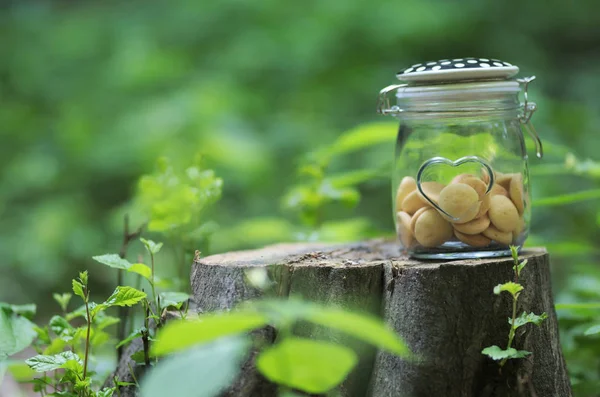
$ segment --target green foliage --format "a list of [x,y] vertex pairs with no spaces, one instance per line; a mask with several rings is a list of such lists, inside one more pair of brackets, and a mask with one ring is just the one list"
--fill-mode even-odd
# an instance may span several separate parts
[[527,357],[531,352],[520,350],[516,350],[512,345],[518,328],[529,323],[539,326],[548,316],[544,313],[537,315],[532,312],[528,314],[524,312],[517,317],[518,298],[520,294],[524,289],[523,285],[516,283],[519,279],[520,274],[527,264],[527,260],[519,261],[518,247],[510,245],[510,249],[513,261],[514,282],[512,281],[497,285],[494,289],[494,294],[499,295],[504,291],[508,292],[512,298],[512,317],[508,318],[508,322],[510,326],[508,337],[507,348],[503,349],[495,345],[487,347],[482,350],[482,354],[486,355],[494,360],[499,361],[499,366],[502,368],[508,359],[517,359]]
[[70,351],[66,351],[61,353],[53,355],[38,355],[26,360],[26,363],[34,370],[38,372],[46,372],[58,369],[67,369],[75,372],[79,375],[83,370],[83,360],[76,354]]
[[131,306],[136,304],[143,300],[147,295],[143,292],[136,289],[132,287],[124,286],[117,286],[113,293],[104,303],[107,307],[112,306]]
[[161,292],[159,295],[162,307],[174,307],[179,309],[182,305],[184,303],[191,297],[189,294],[180,292]]
[[597,324],[585,330],[584,335],[595,335],[600,333],[600,324]]
[[114,348],[118,348],[127,344],[134,340],[142,337],[144,332],[148,332],[149,331],[143,328],[141,328],[133,331],[123,340],[118,343]]
[[155,243],[154,241],[145,239],[140,237],[140,241],[143,243],[147,250],[151,255],[155,255],[159,253],[163,245],[163,243]]
[[233,381],[250,346],[245,338],[236,337],[218,340],[177,354],[164,359],[145,376],[141,385],[141,394],[145,397],[163,397],[168,395],[179,396],[198,396],[209,397],[216,396]]
[[582,191],[550,197],[546,197],[542,199],[534,200],[533,205],[538,207],[547,206],[556,206],[575,203],[582,201],[593,200],[600,199],[600,189],[591,189],[593,190]]
[[227,335],[233,335],[259,328],[267,324],[268,320],[266,316],[260,313],[246,312],[227,312],[229,313],[206,314],[197,319],[190,321],[183,320],[170,322],[161,330],[157,337],[156,341],[152,346],[151,353],[155,356],[161,356],[186,349],[198,344],[209,342]]
[[83,290],[83,285],[78,281],[74,279],[72,281],[72,288],[75,295],[85,299],[84,293]]
[[[343,380],[356,363],[357,358],[353,351],[338,344],[322,341],[311,341],[291,336],[294,324],[302,320],[337,330],[403,357],[409,357],[409,350],[401,339],[379,320],[370,316],[292,299],[288,300],[267,299],[243,303],[237,310],[224,313],[205,313],[192,320],[170,321],[159,331],[151,348],[152,356],[160,356],[176,353],[198,346],[230,339],[235,341],[240,335],[268,325],[275,326],[279,331],[279,339],[275,346],[266,349],[259,355],[257,363],[259,371],[272,381],[311,393],[322,393],[335,387]],[[161,361],[156,368],[161,368]]]
[[127,270],[128,272],[133,273],[139,274],[141,276],[145,279],[151,281],[152,277],[152,269],[146,265],[142,263],[135,263],[128,267]]
[[508,319],[509,324],[515,326],[513,327],[518,328],[526,324],[531,323],[539,326],[542,322],[548,318],[547,313],[542,313],[541,315],[537,315],[532,312],[528,314],[524,311],[520,316],[515,319],[513,324],[513,319],[511,318]]
[[[89,369],[92,358],[91,351],[109,342],[111,337],[104,329],[120,322],[120,319],[107,315],[104,311],[112,306],[133,305],[146,297],[145,293],[129,286],[118,286],[113,294],[102,304],[97,304],[89,300],[90,296],[88,274],[86,270],[79,273],[78,279],[72,280],[73,292],[83,300],[83,305],[71,312],[65,312],[71,296],[70,294],[54,294],[56,300],[60,305],[64,315],[53,315],[47,325],[42,327],[33,327],[33,336],[38,335],[34,345],[35,349],[41,353],[27,360],[26,364],[33,370],[46,375],[32,380],[35,390],[45,395],[52,395],[47,388],[55,389],[54,395],[97,397],[102,396],[111,396],[115,389],[101,389],[96,386],[103,379],[93,379],[95,372]],[[81,317],[85,318],[85,324],[80,326],[70,322]],[[14,309],[25,312],[26,307],[21,306]],[[105,255],[100,262],[110,262]],[[129,340],[123,341],[124,344],[136,337],[132,335]],[[28,340],[28,345],[33,337]]]
[[166,157],[159,161],[155,174],[145,175],[140,179],[138,186],[137,201],[142,211],[147,215],[150,220],[148,227],[150,231],[157,231],[179,236],[191,233],[200,225],[200,218],[208,207],[220,198],[223,183],[221,178],[216,177],[214,171],[202,167],[199,157],[195,164],[180,172],[176,170]]
[[517,298],[519,294],[524,288],[523,286],[517,283],[513,282],[505,282],[507,283],[497,285],[493,290],[494,294],[498,295],[502,293],[501,292],[505,291],[509,293],[515,298]]
[[409,353],[408,348],[395,332],[380,320],[369,315],[356,313],[336,308],[327,307],[295,299],[283,300],[268,300],[258,301],[252,304],[257,310],[267,313],[275,323],[282,324],[303,320],[338,330],[385,350],[389,351],[399,356],[406,357]]
[[0,362],[12,355],[21,351],[29,346],[37,335],[34,324],[23,315],[30,315],[32,310],[35,311],[35,305],[19,306],[0,303]]
[[53,293],[53,297],[56,302],[58,303],[64,313],[65,311],[66,313],[68,305],[72,297],[72,293],[64,293],[60,294],[56,293]]
[[527,351],[521,350],[517,350],[513,348],[509,348],[505,350],[495,345],[486,348],[482,350],[482,353],[486,355],[492,359],[496,361],[503,361],[509,359],[515,359],[524,358],[532,353]]
[[96,261],[107,266],[118,269],[123,269],[127,270],[131,265],[127,260],[122,258],[117,254],[106,254],[98,256],[91,257]]
[[309,393],[318,394],[327,392],[342,382],[357,363],[357,355],[350,349],[334,343],[290,337],[283,340],[272,347],[266,349],[257,357],[257,367],[264,376],[273,382]]

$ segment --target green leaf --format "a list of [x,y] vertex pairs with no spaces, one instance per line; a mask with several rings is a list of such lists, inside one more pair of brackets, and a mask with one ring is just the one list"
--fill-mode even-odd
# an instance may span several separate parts
[[116,387],[111,387],[113,388],[106,388],[102,389],[97,392],[97,397],[112,397],[116,390]]
[[102,330],[112,325],[116,324],[120,322],[120,319],[116,317],[106,315],[104,312],[100,312],[99,314],[95,316],[94,323],[95,326],[97,330]]
[[[520,316],[515,319],[515,328],[518,328],[528,323],[532,323],[538,326],[548,317],[545,312],[540,315],[537,315],[533,313],[529,313],[523,312]],[[512,326],[512,319],[509,317],[508,321]]]
[[68,335],[73,332],[73,328],[69,322],[64,318],[60,316],[56,315],[50,319],[49,324],[50,328],[57,336]]
[[118,381],[117,380],[116,385],[120,387],[133,386],[137,386],[136,383],[120,381]]
[[37,334],[36,329],[36,325],[23,316],[13,312],[8,313],[7,311],[2,309],[0,312],[0,361],[1,361],[14,354],[21,351],[30,345],[33,341]]
[[131,306],[139,302],[148,296],[143,292],[136,289],[132,287],[126,286],[117,286],[113,293],[104,303],[107,307],[114,306]]
[[72,337],[64,336],[61,337],[53,339],[42,352],[43,355],[52,355],[57,354],[65,350],[65,348],[68,342],[73,339]]
[[72,281],[72,287],[74,294],[80,297],[85,300],[85,296],[83,290],[83,285],[78,281],[74,279]]
[[325,393],[340,384],[357,363],[357,355],[350,349],[334,343],[291,337],[287,337],[277,344],[264,350],[257,359],[257,368],[267,379],[285,386],[316,394]]
[[485,348],[482,350],[482,354],[486,355],[494,360],[498,361],[506,359],[512,359],[523,358],[532,353],[527,351],[522,350],[518,350],[511,348],[504,350],[497,346],[493,345]]
[[369,343],[381,349],[387,350],[399,356],[405,357],[409,355],[409,349],[400,337],[382,321],[374,317],[333,308],[315,308],[313,313],[308,314],[305,318],[306,320],[314,323],[338,330]]
[[501,292],[505,291],[510,293],[514,298],[518,297],[518,294],[525,288],[521,285],[513,282],[508,282],[506,283],[497,285],[494,289],[494,294],[499,295]]
[[30,368],[23,360],[8,360],[3,363],[8,366],[8,370],[11,375],[13,379],[20,383],[31,381],[38,374]]
[[521,262],[521,263],[516,266],[516,271],[518,276],[520,276],[522,270],[526,265],[528,262],[528,260],[526,259]]
[[596,325],[595,325],[587,329],[584,333],[584,335],[594,335],[600,333],[600,324]]
[[36,313],[36,304],[15,305],[7,304],[0,301],[0,310],[4,310],[8,314],[14,313],[12,314],[20,315],[29,319],[32,320]]
[[[91,379],[90,377],[86,377],[85,379],[76,378],[75,383],[74,390],[77,391],[82,392],[85,390],[89,390],[89,389],[91,385]],[[79,393],[82,394],[84,393]]]
[[146,279],[146,280],[151,281],[152,277],[152,272],[151,268],[146,265],[142,263],[135,263],[130,266],[127,270],[129,272],[135,273],[140,275]]
[[72,298],[72,294],[70,293],[62,293],[64,294],[53,293],[53,297],[55,301],[59,304],[64,313],[65,312],[66,312],[68,304]]
[[86,271],[80,272],[79,273],[79,279],[82,284],[84,287],[88,285],[88,274],[87,269]]
[[139,350],[131,355],[130,358],[138,364],[145,364],[145,354],[143,350]]
[[535,207],[553,206],[569,204],[589,200],[600,199],[600,189],[591,189],[593,190],[582,191],[551,197],[547,197],[539,199],[534,201],[532,205]]
[[[98,314],[102,312],[110,306],[109,306],[104,303],[100,304],[96,304],[95,302],[90,302],[89,304],[90,318],[95,319]],[[84,317],[87,317],[87,312],[86,314],[84,310]]]
[[186,396],[192,396],[213,397],[218,395],[233,382],[239,371],[242,362],[246,356],[251,343],[245,338],[238,337],[234,338],[225,338],[206,345],[200,346],[166,358],[162,360],[143,378],[141,386],[141,395],[145,397]]
[[397,124],[389,122],[376,122],[361,125],[351,130],[346,132],[339,137],[328,150],[329,156],[344,154],[363,149],[375,145],[385,143],[392,143],[397,135]]
[[382,321],[370,315],[361,314],[336,308],[330,308],[294,299],[287,300],[263,300],[252,304],[257,310],[265,312],[276,322],[291,322],[299,320],[304,320],[338,330],[400,356],[406,356],[410,354],[408,347],[398,335]]
[[514,262],[517,263],[518,263],[519,258],[518,257],[519,253],[518,252],[518,246],[510,245],[509,248]]
[[173,306],[180,309],[182,303],[186,302],[190,298],[190,294],[179,292],[164,292],[159,294],[161,305],[161,307],[166,307]]
[[267,325],[268,320],[266,316],[262,314],[253,312],[228,312],[226,313],[210,313],[202,315],[197,319],[172,321],[168,323],[159,331],[155,342],[151,347],[151,352],[153,356],[160,356],[188,348],[194,345],[205,343],[225,336],[237,334],[249,331]]
[[102,264],[113,268],[126,270],[132,265],[127,260],[122,258],[117,254],[104,254],[106,255],[95,256],[91,258]]
[[66,351],[55,355],[38,355],[26,360],[26,363],[34,370],[38,372],[45,372],[63,368],[67,368],[81,373],[83,369],[83,363],[80,357],[76,354],[70,351]]
[[147,240],[143,238],[140,238],[140,240],[144,245],[149,253],[152,255],[156,255],[161,249],[163,245],[163,243],[155,243],[155,242],[151,240]]
[[141,328],[135,330],[123,340],[118,343],[114,348],[118,348],[129,343],[135,339],[142,337],[142,331],[146,328]]

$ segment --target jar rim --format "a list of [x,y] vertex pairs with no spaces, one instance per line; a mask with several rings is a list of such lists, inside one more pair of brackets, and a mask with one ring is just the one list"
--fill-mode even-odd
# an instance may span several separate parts
[[510,95],[518,94],[521,90],[519,82],[512,80],[503,80],[505,81],[468,82],[447,84],[425,85],[408,85],[400,86],[395,93],[398,100],[407,99],[414,99],[447,100],[451,99],[465,101],[496,99]]

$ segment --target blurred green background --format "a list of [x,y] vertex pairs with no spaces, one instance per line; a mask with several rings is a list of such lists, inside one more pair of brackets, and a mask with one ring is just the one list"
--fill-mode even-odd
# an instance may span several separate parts
[[[521,76],[537,75],[529,97],[540,105],[533,121],[547,148],[547,157],[540,161],[530,154],[534,204],[531,244],[548,246],[552,255],[556,297],[559,302],[600,301],[600,202],[597,198],[600,185],[600,14],[595,0],[573,2],[521,1],[379,1],[339,0],[291,2],[269,0],[171,1],[19,1],[2,1],[0,19],[0,301],[38,303],[42,311],[54,309],[49,298],[52,291],[64,291],[77,271],[88,267],[99,292],[104,294],[113,289],[116,276],[90,261],[92,255],[119,251],[124,213],[132,213],[132,227],[144,221],[144,215],[135,204],[140,176],[155,172],[157,159],[166,155],[176,170],[189,166],[200,153],[204,164],[223,179],[222,199],[198,221],[213,233],[210,239],[189,237],[187,250],[196,244],[207,254],[299,239],[350,240],[393,233],[389,180],[396,124],[374,113],[378,90],[395,81],[394,74],[408,65],[427,60],[471,56],[498,58],[521,66]],[[382,144],[344,153],[328,164],[327,174],[368,170],[366,174],[349,174],[354,189],[335,191],[343,205],[325,206],[319,220],[300,218],[290,207],[299,191],[292,186],[318,172],[305,164],[314,164],[314,152],[335,143],[342,133],[360,127],[376,131]],[[599,395],[600,338],[581,334],[600,317],[600,310],[560,310],[563,345],[578,395]],[[587,190],[597,199],[557,202],[547,198]],[[129,254],[142,253],[141,244],[133,244]],[[166,268],[175,255],[163,257]],[[526,140],[531,154],[534,144]]]

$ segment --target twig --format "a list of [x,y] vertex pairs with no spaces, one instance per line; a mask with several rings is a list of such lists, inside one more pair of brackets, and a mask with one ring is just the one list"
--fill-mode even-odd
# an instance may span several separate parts
[[116,375],[113,377],[113,381],[116,389],[117,395],[119,397],[121,397],[120,386],[118,384],[118,377]]
[[149,333],[148,329],[149,325],[149,321],[148,319],[150,314],[150,310],[149,308],[150,304],[146,301],[146,306],[144,324],[144,329],[142,332],[142,336],[144,355],[144,361],[147,368],[150,364],[149,351]]
[[139,388],[140,386],[130,363],[127,363],[130,374],[131,375],[133,380],[139,390]]
[[[119,254],[119,258],[125,259],[130,242],[135,239],[139,238],[146,224],[141,225],[138,229],[133,232],[130,232],[129,227],[129,214],[124,214],[124,225],[122,245]],[[118,311],[118,316],[120,320],[117,331],[117,337],[120,341],[125,339],[126,331],[127,308],[124,306],[119,306]],[[117,274],[117,285],[123,285],[124,270],[119,269]],[[124,346],[120,346],[117,351],[118,362],[120,360],[123,354]]]

